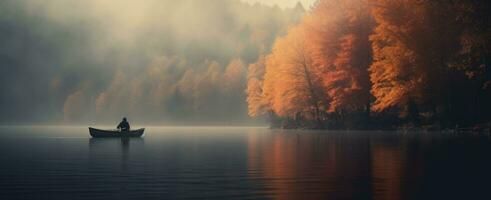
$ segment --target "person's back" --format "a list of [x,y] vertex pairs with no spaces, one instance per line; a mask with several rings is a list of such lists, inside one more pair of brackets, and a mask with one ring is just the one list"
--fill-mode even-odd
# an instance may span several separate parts
[[117,129],[120,129],[122,131],[128,131],[130,130],[130,126],[126,119],[127,118],[123,118],[123,119],[119,124],[117,127]]

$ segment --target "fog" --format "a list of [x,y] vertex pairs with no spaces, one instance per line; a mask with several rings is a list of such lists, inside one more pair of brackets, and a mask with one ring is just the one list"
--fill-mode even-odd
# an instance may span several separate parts
[[244,0],[244,2],[247,2],[253,4],[257,2],[263,4],[272,6],[277,5],[280,7],[285,8],[292,7],[296,6],[299,2],[307,9],[311,8],[317,1],[318,0]]
[[125,116],[135,122],[153,124],[249,124],[262,122],[248,118],[244,92],[248,65],[255,62],[261,54],[268,52],[276,37],[283,34],[288,27],[298,22],[305,11],[301,4],[284,4],[278,5],[230,0],[180,0],[152,0],[136,1],[128,0],[108,1],[48,0],[40,1],[18,0],[5,0],[0,2],[0,65],[2,72],[0,76],[0,109],[0,124],[40,123],[57,124],[111,123]]

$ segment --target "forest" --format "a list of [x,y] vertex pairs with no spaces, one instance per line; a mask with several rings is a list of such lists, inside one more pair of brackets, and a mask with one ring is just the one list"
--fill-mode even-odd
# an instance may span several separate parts
[[491,1],[472,0],[320,0],[312,5],[293,4],[289,7],[238,0],[148,0],[144,1],[54,0],[37,1],[23,0],[0,0],[0,81],[0,124],[91,124],[112,123],[124,116],[136,123],[163,125],[269,125],[273,128],[346,129],[370,130],[375,129],[421,128],[430,130],[491,127],[491,74],[489,66],[491,50]]
[[491,70],[490,66],[491,52],[491,2],[474,0],[319,0],[296,25],[290,27],[285,35],[276,39],[270,52],[261,55],[257,61],[249,66],[247,78],[247,92],[248,112],[251,117],[268,117],[272,128],[344,129],[372,130],[389,129],[414,129],[437,130],[467,128],[476,129],[489,128],[491,120]]

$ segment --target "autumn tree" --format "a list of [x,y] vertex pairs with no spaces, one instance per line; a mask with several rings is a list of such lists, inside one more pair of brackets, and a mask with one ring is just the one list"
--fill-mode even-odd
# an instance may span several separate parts
[[313,63],[307,47],[306,35],[305,28],[301,26],[297,26],[290,29],[287,35],[281,38],[277,39],[273,48],[272,52],[268,57],[264,79],[264,96],[273,110],[280,116],[294,116],[299,113],[305,113],[310,115],[315,122],[320,122],[320,113],[326,105],[323,101],[323,91],[321,75],[321,69],[316,67]]
[[422,67],[416,64],[415,53],[406,45],[410,45],[414,42],[406,39],[418,39],[412,34],[417,32],[416,28],[419,21],[417,12],[421,10],[417,5],[406,5],[405,1],[383,1],[381,0],[376,3],[384,5],[379,7],[377,5],[373,10],[373,12],[377,25],[371,38],[374,52],[374,61],[370,68],[370,74],[372,85],[372,92],[376,100],[372,107],[373,111],[380,111],[393,106],[402,105],[408,102],[410,98],[420,99],[422,93],[421,89],[424,84],[424,75],[420,72]]
[[384,0],[373,1],[372,12],[377,24],[371,39],[374,52],[374,61],[370,68],[370,76],[373,84],[372,93],[376,99],[371,109],[379,111],[392,107],[406,107],[412,100],[421,107],[425,106],[429,110],[435,113],[437,106],[442,104],[443,92],[442,88],[446,80],[447,68],[447,63],[457,50],[458,45],[458,34],[454,31],[447,31],[458,29],[449,5],[440,4],[436,5],[430,1],[414,1],[398,0],[394,1]]
[[226,94],[241,96],[244,94],[243,89],[245,88],[246,78],[246,70],[245,65],[241,59],[234,59],[230,61],[230,62],[227,66],[224,72],[224,89]]
[[[290,29],[286,36],[277,40],[273,49],[267,60],[263,87],[264,97],[273,110],[281,116],[293,116],[297,113],[310,112],[314,120],[318,122],[324,120],[324,112],[355,111],[366,108],[370,100],[370,85],[367,69],[371,60],[371,50],[369,37],[373,23],[368,9],[359,0],[341,1],[319,1],[313,10],[303,20],[300,24]],[[259,82],[253,79],[250,83],[251,89],[258,88]],[[251,105],[261,105],[256,103]]]
[[264,97],[263,90],[263,86],[265,70],[266,60],[265,56],[261,56],[257,62],[249,65],[247,75],[247,87],[246,91],[247,95],[248,111],[249,116],[256,117],[264,114],[270,109]]
[[371,62],[371,48],[369,38],[373,25],[372,18],[367,5],[364,1],[358,0],[336,1],[329,1],[325,0],[318,2],[312,13],[305,18],[304,22],[306,25],[309,41],[309,45],[312,55],[314,64],[323,69],[323,81],[326,93],[330,101],[328,110],[329,112],[342,111],[354,111],[366,108],[370,100],[370,85],[367,68]]

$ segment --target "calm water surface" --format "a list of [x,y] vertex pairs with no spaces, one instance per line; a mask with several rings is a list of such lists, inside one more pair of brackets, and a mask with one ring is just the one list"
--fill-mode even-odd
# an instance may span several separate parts
[[475,135],[432,133],[288,131],[251,128],[188,127],[147,128],[145,138],[125,139],[114,138],[102,139],[92,139],[88,134],[88,129],[83,127],[0,127],[0,199],[218,199],[491,199],[491,137],[484,135]]

